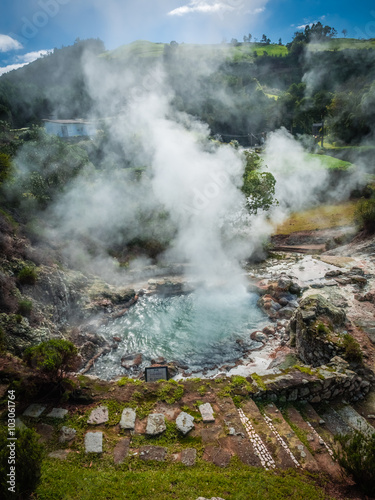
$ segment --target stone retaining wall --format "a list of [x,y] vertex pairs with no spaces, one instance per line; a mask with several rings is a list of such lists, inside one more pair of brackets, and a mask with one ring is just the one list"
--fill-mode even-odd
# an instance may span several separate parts
[[316,403],[327,401],[339,397],[353,402],[363,398],[370,390],[375,381],[375,375],[369,370],[363,369],[359,374],[349,369],[348,363],[339,357],[334,357],[331,362],[316,369],[312,369],[304,366],[287,370],[283,374],[274,376],[266,376],[262,377],[262,383],[258,384],[259,390],[255,396],[257,398],[283,402],[301,400]]

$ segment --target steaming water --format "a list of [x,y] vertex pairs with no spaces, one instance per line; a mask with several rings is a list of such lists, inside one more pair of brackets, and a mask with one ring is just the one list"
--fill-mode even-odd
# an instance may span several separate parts
[[200,370],[205,367],[212,368],[216,365],[235,361],[247,350],[262,346],[250,339],[250,333],[256,329],[263,327],[267,320],[256,304],[258,295],[246,293],[224,295],[220,293],[211,293],[196,292],[191,294],[164,298],[156,295],[142,297],[126,316],[115,320],[101,329],[99,333],[111,341],[114,335],[122,338],[117,349],[99,359],[90,373],[98,376],[103,379],[110,379],[119,375],[132,374],[121,366],[121,359],[124,355],[135,352],[143,354],[142,368],[149,365],[153,358],[163,356],[168,362],[175,361],[194,370]]

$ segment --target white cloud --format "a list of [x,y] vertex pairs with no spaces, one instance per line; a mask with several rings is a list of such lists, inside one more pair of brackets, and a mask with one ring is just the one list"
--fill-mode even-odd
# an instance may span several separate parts
[[230,11],[234,9],[234,7],[225,2],[221,1],[214,1],[214,2],[207,0],[192,0],[188,5],[182,6],[173,10],[168,13],[168,15],[175,16],[180,16],[191,13],[216,13],[226,11]]
[[16,40],[7,35],[1,34],[0,35],[0,52],[7,52],[13,50],[18,50],[22,48],[23,48],[22,44]]
[[168,15],[173,16],[181,16],[192,13],[215,14],[222,14],[226,12],[243,12],[255,14],[262,13],[265,9],[264,5],[269,1],[267,0],[192,0],[187,4],[168,12]]
[[27,53],[16,57],[16,62],[4,67],[0,67],[0,76],[13,70],[18,69],[34,61],[39,58],[52,52],[52,50],[41,50]]

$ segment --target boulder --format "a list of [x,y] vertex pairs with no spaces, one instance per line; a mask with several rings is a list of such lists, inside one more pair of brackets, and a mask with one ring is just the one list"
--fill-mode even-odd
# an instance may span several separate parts
[[143,357],[141,353],[132,353],[130,354],[124,355],[121,359],[121,366],[127,369],[130,369],[134,367],[138,367],[142,362]]
[[302,300],[299,306],[295,311],[289,325],[289,331],[291,338],[291,344],[295,343],[298,356],[306,363],[315,366],[319,366],[330,361],[336,355],[341,354],[342,349],[337,332],[345,326],[346,316],[344,310],[335,306],[322,296],[318,294],[307,297]]

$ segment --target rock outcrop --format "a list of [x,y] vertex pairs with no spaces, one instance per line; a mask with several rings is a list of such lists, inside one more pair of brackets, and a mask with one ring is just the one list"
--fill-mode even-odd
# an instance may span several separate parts
[[344,310],[333,305],[321,295],[317,294],[303,299],[291,319],[289,327],[291,344],[296,346],[297,354],[302,361],[313,366],[319,366],[328,362],[335,356],[341,355],[343,351],[340,333],[344,332],[346,317]]

